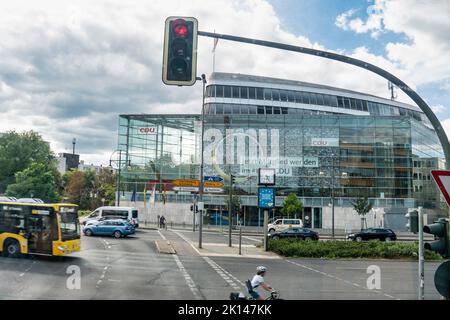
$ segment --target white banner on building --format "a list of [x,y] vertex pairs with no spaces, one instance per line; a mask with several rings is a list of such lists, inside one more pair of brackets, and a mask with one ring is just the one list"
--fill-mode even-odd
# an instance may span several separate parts
[[247,176],[256,176],[258,168],[266,167],[269,168],[275,168],[277,176],[292,176],[292,169],[298,167],[306,167],[315,168],[319,166],[319,162],[318,157],[308,156],[303,157],[266,157],[268,158],[250,157],[252,158],[241,157],[240,161],[241,165],[240,168],[240,175]]

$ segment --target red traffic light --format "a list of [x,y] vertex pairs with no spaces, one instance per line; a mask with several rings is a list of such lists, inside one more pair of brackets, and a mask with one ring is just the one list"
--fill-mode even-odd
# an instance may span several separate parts
[[189,32],[188,28],[186,24],[186,21],[182,19],[178,19],[173,22],[173,29],[176,36],[181,38],[185,38],[188,36]]

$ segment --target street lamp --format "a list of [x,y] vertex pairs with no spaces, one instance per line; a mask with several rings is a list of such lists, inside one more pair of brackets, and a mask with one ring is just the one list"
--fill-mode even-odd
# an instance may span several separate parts
[[[121,172],[122,156],[122,152],[124,152],[124,150],[118,149],[116,150],[114,150],[110,157],[109,164],[110,167],[112,167],[112,163],[117,162],[117,160],[112,160],[112,156],[117,152],[119,152],[118,169],[117,186],[116,190],[117,196],[117,206],[120,206],[120,188]],[[125,165],[131,166],[130,158],[126,163]]]

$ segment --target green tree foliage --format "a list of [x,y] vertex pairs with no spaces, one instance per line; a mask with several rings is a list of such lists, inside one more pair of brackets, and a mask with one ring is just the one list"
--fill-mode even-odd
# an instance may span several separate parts
[[53,164],[54,156],[48,143],[44,141],[38,133],[31,131],[20,133],[14,131],[10,131],[0,137],[0,193],[4,193],[8,186],[8,185],[14,183],[16,178],[15,174],[24,170],[32,164],[43,164],[50,168]]
[[19,198],[31,197],[38,198],[50,203],[59,202],[60,198],[58,191],[58,187],[56,183],[57,179],[55,179],[55,171],[44,164],[40,163],[34,163],[22,171],[20,171],[15,174],[15,183],[11,184],[7,187],[6,194],[9,196],[13,196]]
[[300,214],[303,210],[303,204],[294,193],[290,193],[286,198],[283,203],[283,206],[281,210],[281,214],[284,216],[288,216],[288,217],[296,214]]
[[353,207],[356,212],[361,216],[361,229],[365,229],[363,228],[368,226],[366,224],[365,216],[372,208],[373,207],[366,197],[361,197],[352,202]]
[[[238,195],[232,195],[231,202],[233,215],[234,214],[240,213],[241,209],[241,205],[240,198]],[[226,197],[226,204],[227,208],[230,208],[230,198],[228,197]]]
[[103,203],[102,199],[105,200],[104,204],[109,205],[114,203],[115,191],[115,175],[108,168],[104,168],[97,173],[92,170],[85,171],[73,170],[66,172],[63,178],[64,190],[64,194],[67,201],[79,205],[81,209],[85,209],[92,210],[102,205]]

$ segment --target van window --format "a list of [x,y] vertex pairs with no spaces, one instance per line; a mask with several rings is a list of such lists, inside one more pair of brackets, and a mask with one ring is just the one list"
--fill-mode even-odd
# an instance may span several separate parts
[[137,219],[138,217],[138,210],[132,210],[132,218]]
[[111,209],[110,209],[103,210],[102,215],[103,216],[118,216],[126,218],[128,218],[128,211],[124,210],[117,210]]
[[275,224],[281,224],[282,222],[282,220],[277,220],[276,219]]
[[91,218],[94,218],[99,216],[99,210],[96,210],[88,216]]
[[286,220],[288,219],[284,220],[284,224],[293,224],[293,220]]
[[292,220],[292,224],[294,224],[299,225],[300,223],[300,221],[298,220]]

